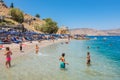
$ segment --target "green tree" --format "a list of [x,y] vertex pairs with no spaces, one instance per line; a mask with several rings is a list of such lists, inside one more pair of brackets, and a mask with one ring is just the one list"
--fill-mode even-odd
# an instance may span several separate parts
[[40,18],[40,15],[38,14],[36,14],[35,17]]
[[[57,32],[58,28],[57,23],[50,18],[47,18],[43,20],[46,22],[46,23],[43,28],[43,32],[46,32],[50,34],[55,33]],[[45,30],[44,31],[44,29],[45,29]]]
[[41,31],[42,27],[40,25],[36,24],[35,23],[34,27],[37,31]]
[[10,8],[14,8],[14,4],[12,3],[11,2]]
[[35,27],[36,30],[41,31],[45,33],[50,33],[48,34],[56,33],[58,29],[57,23],[50,18],[45,18],[47,19],[43,19],[46,23],[42,25],[41,26],[37,25]]
[[24,17],[23,12],[19,9],[15,8],[13,8],[10,10],[10,14],[14,20],[20,23],[22,23],[24,21]]

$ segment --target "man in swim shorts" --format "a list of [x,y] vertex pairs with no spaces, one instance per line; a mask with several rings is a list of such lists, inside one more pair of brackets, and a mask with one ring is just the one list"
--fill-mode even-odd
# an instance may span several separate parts
[[65,64],[69,64],[66,62],[65,61],[65,53],[62,53],[62,55],[59,60],[61,61],[60,66],[60,68],[65,68]]

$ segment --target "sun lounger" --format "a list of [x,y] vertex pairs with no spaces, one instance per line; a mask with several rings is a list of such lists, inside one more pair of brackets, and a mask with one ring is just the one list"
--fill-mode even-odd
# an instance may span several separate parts
[[20,43],[21,41],[18,40],[14,37],[11,38],[12,42],[16,43]]

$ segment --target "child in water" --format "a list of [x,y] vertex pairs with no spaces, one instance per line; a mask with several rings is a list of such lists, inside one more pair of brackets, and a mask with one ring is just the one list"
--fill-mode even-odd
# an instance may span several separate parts
[[62,55],[59,60],[61,61],[60,66],[60,68],[65,68],[65,64],[69,64],[66,62],[65,61],[65,53],[62,53]]
[[37,44],[36,45],[36,54],[38,54],[39,50],[39,48]]
[[91,61],[90,58],[90,54],[91,53],[87,52],[87,63],[89,66]]
[[11,66],[11,58],[12,52],[11,52],[9,47],[6,47],[6,51],[4,55],[6,56],[6,63],[5,64],[7,68],[10,68]]

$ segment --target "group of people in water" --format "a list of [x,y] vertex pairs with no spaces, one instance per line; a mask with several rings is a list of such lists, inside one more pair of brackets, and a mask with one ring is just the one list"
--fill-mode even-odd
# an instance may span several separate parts
[[[61,57],[58,59],[61,61],[60,64],[60,68],[65,68],[66,63],[67,65],[70,64],[66,62],[65,59],[65,53],[62,53]],[[91,52],[87,52],[86,63],[88,65],[90,65],[91,64],[90,53]],[[91,47],[88,46],[87,48],[89,49]],[[68,44],[68,42],[64,42],[67,44]],[[62,42],[61,44],[63,44]]]
[[[10,68],[11,66],[11,57],[12,53],[9,47],[6,47],[6,51],[4,55],[6,56],[6,60],[5,64],[7,68]],[[60,62],[60,68],[63,68],[63,70],[66,66],[65,67],[66,63],[68,65],[70,64],[66,62],[65,59],[65,53],[62,53],[61,57],[59,58]],[[91,53],[87,52],[86,63],[88,65],[90,65],[91,60],[90,59],[90,54]],[[35,50],[37,51],[34,53],[38,54],[39,50],[39,46],[36,44]],[[22,43],[20,43],[20,52],[22,52]]]
[[[6,56],[6,60],[5,64],[6,68],[10,68],[11,66],[11,57],[12,53],[9,47],[6,47],[6,49],[4,55]],[[36,51],[36,53],[37,55],[39,51],[39,47],[36,43],[36,49],[35,47]],[[20,46],[20,52],[24,52],[23,51],[22,43],[21,42],[19,48]]]
[[[61,57],[58,59],[61,61],[60,64],[60,68],[65,68],[66,63],[68,65],[70,64],[66,62],[65,59],[65,53],[62,53]],[[90,54],[91,53],[87,52],[87,58],[86,56],[87,59],[86,64],[89,65],[90,65],[91,60],[90,59]]]

